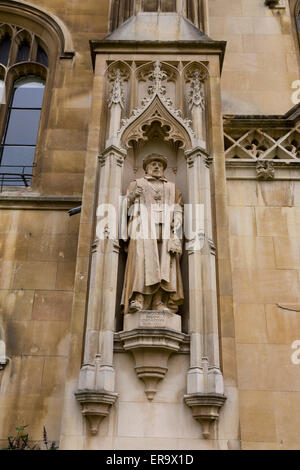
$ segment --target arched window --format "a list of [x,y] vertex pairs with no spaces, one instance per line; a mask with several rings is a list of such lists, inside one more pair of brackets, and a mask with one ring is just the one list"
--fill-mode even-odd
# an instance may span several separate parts
[[[0,186],[29,186],[31,182],[43,100],[47,75],[48,57],[46,50],[46,46],[42,43],[41,39],[30,32],[13,25],[1,25],[0,30],[0,98],[1,108],[0,131]],[[3,95],[1,100],[1,90]]]
[[44,93],[45,84],[43,80],[35,76],[28,76],[14,81],[10,102],[8,108],[6,124],[2,139],[0,155],[0,168],[9,170],[3,172],[7,175],[6,182],[7,185],[12,185],[25,184],[26,187],[30,181],[31,172],[29,171],[33,166],[36,144]]
[[147,12],[176,12],[176,0],[143,0],[143,2],[142,11]]

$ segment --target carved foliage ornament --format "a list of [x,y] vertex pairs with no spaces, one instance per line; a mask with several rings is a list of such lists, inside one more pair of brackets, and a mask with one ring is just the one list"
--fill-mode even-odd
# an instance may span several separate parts
[[[157,120],[163,126],[167,126],[169,129],[166,140],[181,141],[183,146],[187,145],[187,141],[193,141],[194,137],[194,133],[191,127],[191,119],[183,119],[181,110],[174,109],[172,100],[166,96],[167,88],[163,82],[171,78],[165,70],[163,70],[162,65],[159,61],[156,61],[150,70],[147,75],[143,74],[142,79],[144,80],[148,79],[151,83],[148,88],[148,97],[143,98],[141,108],[134,109],[132,115],[127,119],[122,119],[122,127],[119,132],[119,136],[122,136],[122,140],[128,141],[128,130],[130,126],[131,140],[146,140],[144,129],[145,126],[149,126],[152,122]],[[139,118],[143,115],[144,119],[140,122]],[[130,125],[136,123],[133,127]],[[153,106],[154,100],[156,104]]]
[[112,84],[110,92],[109,101],[109,108],[114,104],[119,104],[123,109],[125,100],[124,87],[124,82],[128,80],[129,76],[128,71],[121,65],[111,69],[108,75],[109,80]]
[[258,180],[269,181],[274,179],[275,175],[274,165],[272,161],[259,161],[256,166],[257,176]]
[[208,76],[207,71],[201,68],[195,66],[191,68],[186,72],[186,82],[190,84],[190,89],[188,95],[188,102],[191,110],[194,106],[200,106],[203,110],[205,106],[205,102],[204,83]]
[[203,80],[201,79],[201,75],[200,71],[196,70],[193,74],[192,78],[190,80],[189,104],[190,109],[192,109],[194,105],[195,106],[200,106],[203,110],[205,106],[204,95],[204,89]]

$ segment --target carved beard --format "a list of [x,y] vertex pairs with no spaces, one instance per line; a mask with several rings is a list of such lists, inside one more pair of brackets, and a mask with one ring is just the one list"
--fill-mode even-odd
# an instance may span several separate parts
[[161,170],[156,170],[160,173],[156,173],[155,170],[149,171],[147,169],[146,173],[147,175],[158,179],[163,177],[164,176],[164,172]]

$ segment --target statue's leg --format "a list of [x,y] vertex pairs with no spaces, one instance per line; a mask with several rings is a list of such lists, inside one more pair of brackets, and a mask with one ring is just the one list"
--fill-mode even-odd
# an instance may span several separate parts
[[135,313],[144,309],[144,295],[140,293],[134,293],[132,298],[130,302],[129,309],[129,313]]
[[168,308],[168,297],[169,297],[168,293],[167,293],[160,288],[154,295],[153,297],[152,304],[152,310],[164,311],[168,311],[168,312],[172,311]]
[[168,304],[168,308],[173,314],[177,314],[179,309],[179,308],[178,304],[175,303],[172,298],[172,295],[170,295],[168,299],[167,306]]

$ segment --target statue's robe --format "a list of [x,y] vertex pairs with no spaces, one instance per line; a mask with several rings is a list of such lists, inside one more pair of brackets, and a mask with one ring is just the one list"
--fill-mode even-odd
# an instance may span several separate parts
[[[134,294],[139,293],[147,296],[155,294],[160,288],[170,294],[169,299],[173,305],[181,305],[184,299],[182,279],[180,267],[180,254],[170,254],[169,249],[169,239],[151,238],[151,230],[157,221],[153,219],[153,213],[151,213],[151,205],[157,204],[156,194],[154,187],[155,179],[146,175],[144,178],[137,179],[130,184],[127,191],[127,201],[131,200],[130,195],[134,193],[138,186],[143,188],[143,194],[129,205],[130,214],[128,226],[129,244],[122,298],[122,304],[124,308],[124,314],[128,313],[129,304]],[[164,178],[160,178],[160,183],[162,198],[161,203],[174,208],[169,217],[165,217],[159,222],[167,223],[172,238],[172,230],[171,226],[177,216],[182,224],[183,205],[182,196],[173,183],[169,182]],[[141,214],[144,206],[147,210],[148,224],[142,223]]]

